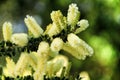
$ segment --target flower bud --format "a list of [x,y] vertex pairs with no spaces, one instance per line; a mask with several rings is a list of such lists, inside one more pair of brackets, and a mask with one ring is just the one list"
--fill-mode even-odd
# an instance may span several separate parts
[[75,32],[75,34],[81,33],[79,32],[86,30],[84,29],[88,28],[89,25],[88,20],[82,19],[84,20],[81,20],[76,24],[81,27],[79,28],[77,28]]
[[16,43],[15,44],[22,47],[27,45],[28,41],[28,37],[27,34],[23,33],[16,33],[12,35],[11,39],[12,43]]
[[3,37],[5,41],[10,41],[11,40],[12,30],[12,24],[9,22],[5,22],[3,25]]
[[72,55],[78,59],[85,59],[87,55],[88,56],[91,56],[93,54],[93,50],[90,46],[77,36],[75,34],[72,33],[68,34],[68,38],[67,36],[68,42],[64,44],[63,50],[67,51],[68,52]]
[[35,20],[32,16],[27,15],[27,19],[26,17],[25,20],[24,19],[26,26],[27,24],[28,30],[34,35],[32,36],[36,38],[39,37],[43,32],[43,30]]
[[69,26],[70,24],[73,28],[77,23],[78,22],[80,15],[80,13],[76,4],[71,4],[72,5],[69,5],[68,13],[67,16],[67,20]]

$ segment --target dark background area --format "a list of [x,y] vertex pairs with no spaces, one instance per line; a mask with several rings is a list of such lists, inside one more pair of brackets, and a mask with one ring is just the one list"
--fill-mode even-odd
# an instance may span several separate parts
[[14,33],[19,32],[26,32],[27,30],[24,21],[24,17],[25,19],[26,15],[30,15],[34,17],[41,26],[45,29],[48,24],[52,22],[50,18],[50,13],[54,10],[61,10],[64,16],[67,16],[67,12],[69,4],[74,3],[76,3],[78,6],[81,13],[81,15],[80,19],[86,19],[88,20],[90,25],[88,29],[83,32],[81,32],[78,36],[84,40],[93,47],[94,51],[94,55],[92,57],[88,57],[84,60],[78,60],[69,55],[66,55],[70,57],[71,58],[69,58],[73,65],[72,64],[71,74],[73,74],[77,72],[86,71],[89,73],[91,80],[120,80],[120,33],[120,0],[0,0],[0,32],[1,32],[0,36],[0,40],[2,40],[2,26],[5,21],[10,21],[13,25],[13,27]]

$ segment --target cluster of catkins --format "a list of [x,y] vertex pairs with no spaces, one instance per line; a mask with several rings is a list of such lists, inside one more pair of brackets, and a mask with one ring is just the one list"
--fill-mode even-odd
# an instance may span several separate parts
[[[29,76],[27,75],[33,76],[34,80],[42,80],[44,79],[44,75],[48,77],[59,76],[62,74],[62,71],[65,67],[64,76],[66,76],[69,70],[69,66],[70,64],[68,60],[68,58],[63,55],[61,55],[60,51],[63,50],[65,51],[76,58],[80,60],[82,60],[86,58],[86,56],[91,56],[93,53],[93,49],[85,42],[76,35],[77,34],[86,29],[89,25],[88,21],[84,19],[80,20],[79,21],[80,15],[80,13],[76,4],[70,4],[69,7],[67,15],[67,17],[63,16],[63,15],[60,10],[56,11],[52,11],[51,15],[52,23],[49,24],[46,28],[46,30],[43,30],[33,17],[28,15],[27,16],[24,20],[26,25],[28,29],[28,34],[26,33],[12,33],[12,24],[9,22],[5,22],[3,25],[3,33],[4,41],[6,42],[10,42],[22,48],[23,47],[27,46],[31,42],[28,40],[33,39],[38,39],[38,46],[34,46],[34,40],[31,43],[32,46],[26,49],[20,53],[20,56],[17,62],[14,62],[12,58],[8,56],[6,56],[6,65],[7,66],[3,67],[3,74],[4,76],[16,78],[18,76],[24,77],[25,76]],[[37,50],[30,50],[32,49],[31,47],[33,46],[37,48]],[[39,39],[42,36],[45,38],[39,41]],[[49,38],[49,41],[46,40]],[[48,35],[45,37],[44,36]]]

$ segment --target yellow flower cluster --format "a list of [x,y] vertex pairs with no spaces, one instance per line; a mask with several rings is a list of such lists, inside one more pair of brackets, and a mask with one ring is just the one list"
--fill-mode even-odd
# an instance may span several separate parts
[[[76,58],[81,60],[86,58],[86,56],[91,56],[93,53],[93,49],[85,42],[76,35],[77,34],[86,29],[89,25],[88,21],[84,19],[79,21],[80,13],[76,4],[71,4],[69,7],[67,17],[63,16],[63,15],[60,10],[56,11],[52,11],[51,16],[53,23],[49,24],[44,32],[43,30],[32,16],[27,15],[27,16],[24,20],[29,32],[31,33],[33,38],[38,38],[41,36],[48,35],[51,41],[51,43],[49,43],[46,41],[40,41],[39,44],[38,49],[37,51],[25,52],[27,51],[22,52],[16,64],[13,61],[10,57],[6,57],[6,61],[7,61],[6,67],[4,67],[3,72],[5,76],[15,77],[20,76],[32,75],[32,68],[34,71],[33,75],[34,79],[35,80],[43,80],[45,74],[46,75],[49,77],[51,77],[55,75],[60,76],[62,72],[63,67],[66,67],[66,69],[65,73],[67,73],[69,63],[67,58],[64,56],[59,54],[59,50],[63,50],[69,53]],[[9,41],[21,47],[27,46],[29,39],[28,39],[30,35],[23,33],[16,33],[12,34],[12,24],[9,22],[5,22],[3,25],[3,36],[5,41]],[[56,36],[56,35],[60,34],[63,30],[66,31],[67,35],[65,34],[66,36]],[[62,37],[66,37],[67,40],[65,42],[64,39]],[[79,26],[77,29],[76,26]],[[32,45],[34,45],[33,43]],[[68,30],[69,29],[71,30]]]

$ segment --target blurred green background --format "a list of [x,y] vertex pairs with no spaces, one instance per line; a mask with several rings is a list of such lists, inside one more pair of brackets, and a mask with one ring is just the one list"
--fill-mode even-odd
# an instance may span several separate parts
[[78,6],[81,13],[81,15],[80,19],[86,19],[88,20],[90,25],[88,29],[83,32],[82,32],[78,35],[89,44],[93,47],[94,51],[94,55],[92,57],[88,57],[84,60],[78,60],[69,55],[67,55],[71,58],[69,58],[73,65],[72,64],[71,74],[78,73],[82,71],[86,71],[89,73],[91,80],[120,80],[120,0],[0,0],[0,40],[2,40],[2,26],[5,21],[9,21],[12,22],[13,26],[13,29],[15,33],[18,32],[26,32],[27,30],[24,23],[24,19],[26,16],[28,14],[34,17],[41,26],[45,29],[48,24],[52,22],[50,18],[50,13],[54,10],[61,10],[65,17],[67,14],[67,12],[69,4],[74,3],[76,3]]

